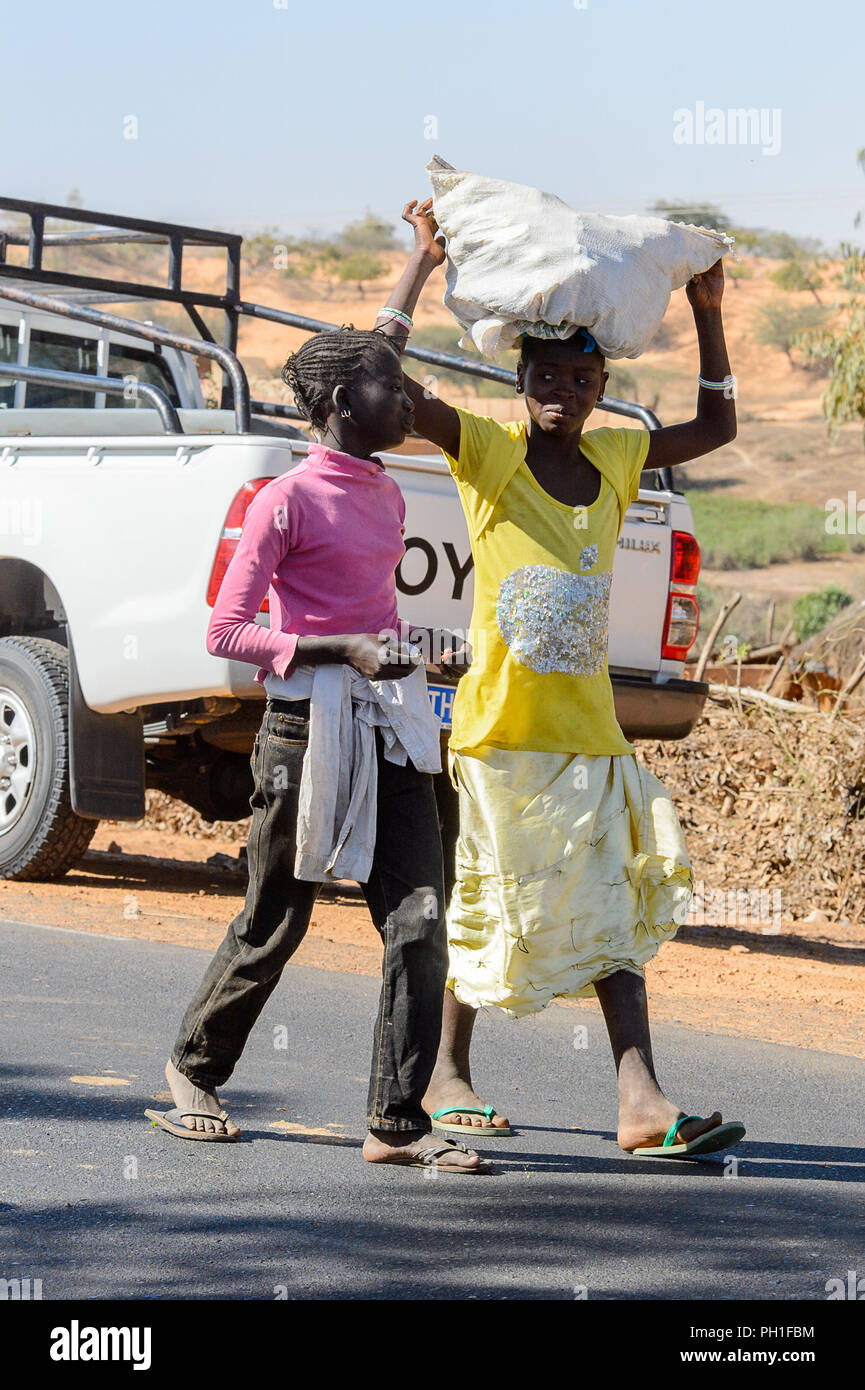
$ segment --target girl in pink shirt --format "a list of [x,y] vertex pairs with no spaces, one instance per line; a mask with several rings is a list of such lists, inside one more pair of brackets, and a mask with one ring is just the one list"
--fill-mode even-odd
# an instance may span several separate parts
[[[166,1074],[177,1108],[167,1113],[146,1112],[153,1121],[178,1137],[208,1141],[236,1140],[241,1132],[221,1107],[216,1089],[230,1077],[251,1029],[308,927],[320,882],[297,878],[299,805],[310,726],[310,695],[317,667],[343,667],[344,688],[376,715],[386,703],[387,683],[417,674],[398,638],[395,568],[403,553],[403,496],[374,453],[400,444],[411,427],[414,409],[404,388],[400,356],[381,333],[345,328],[310,339],[288,361],[282,374],[319,439],[299,466],[262,489],[249,508],[241,538],[216,602],[208,634],[209,652],[257,664],[269,698],[253,754],[253,818],[248,844],[249,886],[244,906],[231,925],[185,1015]],[[466,1174],[484,1171],[476,1153],[459,1143],[434,1141],[421,1102],[430,1079],[439,1042],[446,967],[441,843],[432,776],[414,765],[410,738],[394,754],[394,730],[380,717],[374,730],[375,839],[369,878],[361,885],[384,947],[383,982],[375,1033],[363,1156],[369,1162],[415,1164]],[[254,619],[269,590],[271,628],[260,626]]]
[[[337,640],[344,634],[397,633],[398,619],[394,572],[404,552],[402,533],[406,507],[399,487],[375,458],[363,458],[314,443],[302,463],[261,489],[248,508],[236,553],[223,581],[208,630],[207,647],[213,655],[258,664],[258,679],[269,685],[267,674],[283,679],[300,664],[312,664],[315,652],[311,638],[328,638],[320,651],[355,665],[362,649]],[[262,593],[269,590],[271,627],[264,627],[255,621]],[[367,675],[380,674],[368,650],[358,667]]]

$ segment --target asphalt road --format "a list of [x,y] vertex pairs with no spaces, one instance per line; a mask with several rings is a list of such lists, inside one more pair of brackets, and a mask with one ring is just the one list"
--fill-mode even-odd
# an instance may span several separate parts
[[[487,1143],[496,1168],[489,1178],[462,1178],[367,1166],[360,1155],[376,983],[367,978],[289,966],[222,1097],[246,1133],[237,1145],[202,1145],[176,1140],[149,1125],[141,1112],[164,1087],[162,1067],[180,1015],[207,962],[199,950],[2,922],[0,926],[0,1278],[42,1278],[43,1298],[254,1299],[588,1299],[824,1300],[827,1279],[865,1273],[863,1086],[865,1063],[844,1057],[660,1026],[655,1031],[658,1069],[670,1095],[697,1112],[717,1106],[749,1126],[734,1175],[724,1157],[685,1164],[632,1159],[615,1145],[614,1073],[602,1021],[593,1011],[556,1007],[520,1024],[492,1015],[478,1021],[475,1072],[485,1093],[516,1126],[511,1139]],[[588,1047],[575,1047],[574,1025],[588,1027]],[[129,1084],[96,1086],[97,1077]]]

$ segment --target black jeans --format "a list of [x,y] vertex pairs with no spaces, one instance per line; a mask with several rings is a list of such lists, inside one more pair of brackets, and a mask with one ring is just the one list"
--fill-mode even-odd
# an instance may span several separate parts
[[[370,879],[362,887],[374,923],[383,940],[382,986],[375,1029],[368,1101],[367,1127],[385,1130],[429,1130],[430,1122],[420,1103],[431,1076],[440,1037],[442,1004],[447,965],[440,833],[432,776],[417,771],[410,761],[403,768],[386,760],[377,730],[378,790],[376,844]],[[249,883],[244,907],[231,925],[183,1019],[172,1057],[177,1069],[202,1087],[220,1086],[231,1075],[252,1028],[287,963],[305,936],[320,885],[294,878],[299,787],[308,734],[309,701],[269,702],[252,754],[254,789],[250,804],[254,813],[248,842]]]

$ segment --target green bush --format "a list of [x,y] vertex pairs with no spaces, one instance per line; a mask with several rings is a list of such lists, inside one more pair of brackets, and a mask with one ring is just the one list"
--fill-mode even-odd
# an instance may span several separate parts
[[733,261],[731,258],[724,266],[725,278],[729,279],[735,287],[739,281],[753,277],[753,268],[744,261]]
[[836,438],[841,425],[849,421],[865,419],[865,253],[852,246],[843,246],[844,264],[841,282],[849,297],[842,306],[842,323],[836,328],[821,327],[796,339],[795,345],[804,349],[807,361],[820,363],[831,368],[829,384],[822,403],[831,438]]
[[719,494],[688,492],[688,500],[692,508],[696,536],[701,548],[703,564],[709,568],[728,570],[755,568],[778,563],[817,559],[825,555],[848,550],[857,538],[826,533],[826,514],[822,508],[803,503],[774,504],[748,498],[730,498]]
[[245,238],[243,244],[242,251],[243,257],[248,267],[255,270],[272,269],[274,264],[276,249],[278,242],[275,229],[269,229]]
[[298,249],[302,257],[315,266],[323,268],[328,273],[332,272],[334,266],[339,264],[344,260],[344,255],[340,246],[332,241],[324,240],[320,241],[310,240],[299,245]]
[[401,244],[394,235],[394,227],[368,211],[362,220],[347,224],[339,236],[339,241],[347,253],[358,251],[374,252],[397,249]]
[[796,366],[791,350],[797,343],[797,335],[807,333],[824,327],[831,316],[829,307],[817,305],[796,305],[780,300],[768,304],[760,310],[757,320],[757,341],[762,344],[780,348],[786,355],[791,365]]
[[385,275],[386,267],[374,256],[366,252],[355,252],[338,261],[337,278],[342,282],[352,281],[361,282],[365,280],[375,281]]
[[796,598],[793,607],[793,614],[798,640],[804,640],[820,632],[836,617],[839,612],[853,601],[852,595],[834,584],[829,584],[821,590],[811,592]]
[[810,291],[819,304],[821,302],[817,293],[823,282],[820,275],[814,266],[804,264],[800,259],[791,259],[785,263],[771,274],[770,279],[782,289],[793,292]]

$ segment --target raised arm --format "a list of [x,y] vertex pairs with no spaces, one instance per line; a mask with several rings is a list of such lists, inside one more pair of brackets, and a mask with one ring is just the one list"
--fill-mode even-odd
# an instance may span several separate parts
[[[403,212],[403,219],[413,226],[415,233],[415,245],[401,277],[389,296],[388,306],[410,316],[413,312],[423,287],[432,271],[444,261],[446,255],[444,238],[436,235],[438,228],[432,212],[432,200],[428,199],[418,206],[416,200],[409,201]],[[444,450],[454,458],[458,457],[460,444],[460,422],[457,412],[431,394],[427,389],[406,375],[404,379],[405,390],[411,398],[415,411],[414,424],[416,432]],[[401,353],[408,338],[407,328],[395,317],[386,321],[383,313],[376,329],[390,338]]]
[[[651,469],[679,464],[706,454],[733,440],[737,431],[733,383],[724,389],[698,388],[696,416],[688,422],[656,430],[651,433],[648,455],[644,467]],[[700,353],[700,377],[719,384],[731,375],[721,315],[721,304],[724,282],[723,266],[720,259],[709,271],[694,276],[687,286],[686,293],[693,310]]]

